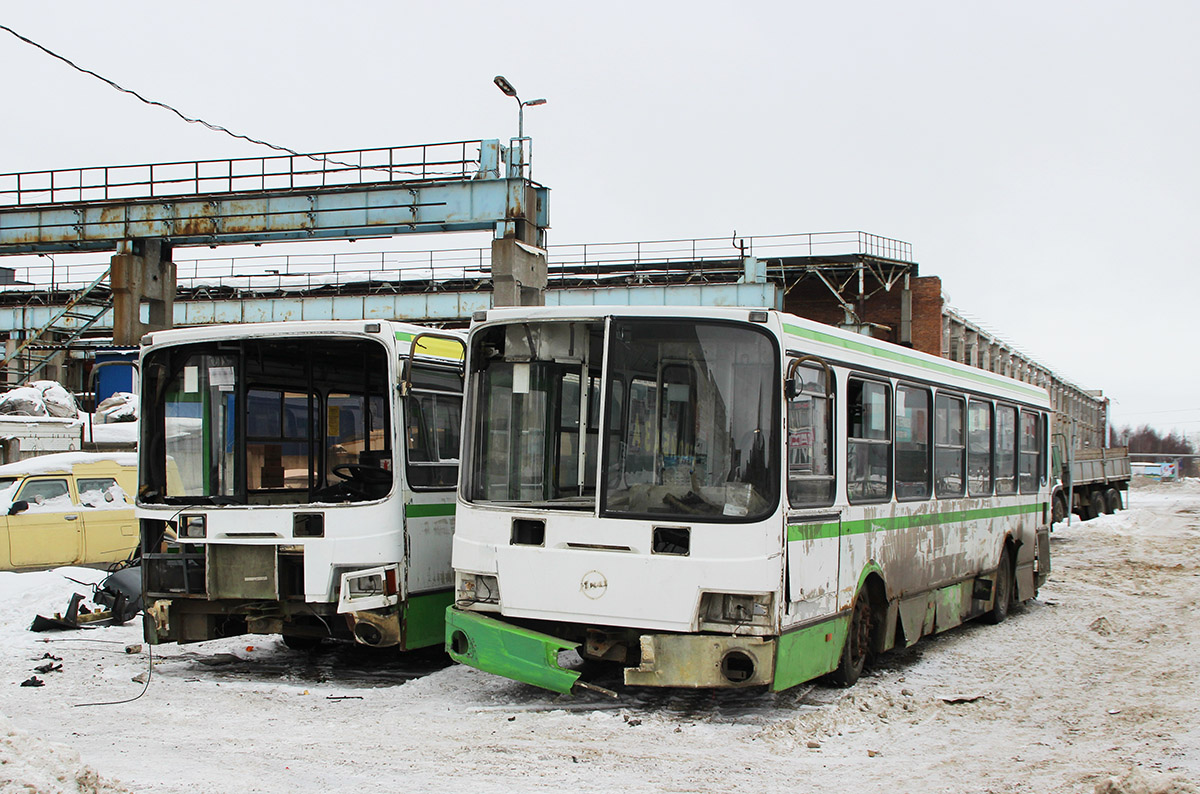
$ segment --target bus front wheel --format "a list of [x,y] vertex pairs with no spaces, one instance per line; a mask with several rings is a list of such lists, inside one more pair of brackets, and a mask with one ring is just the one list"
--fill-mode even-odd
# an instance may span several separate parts
[[857,596],[851,616],[849,629],[837,667],[829,676],[835,684],[845,687],[852,686],[858,679],[863,671],[870,648],[872,621],[872,609],[868,592],[865,587]]

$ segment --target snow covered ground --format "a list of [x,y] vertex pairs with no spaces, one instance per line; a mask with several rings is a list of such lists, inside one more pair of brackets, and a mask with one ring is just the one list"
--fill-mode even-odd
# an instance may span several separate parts
[[[810,684],[786,693],[623,691],[618,701],[589,696],[566,698],[421,655],[399,661],[345,648],[310,657],[267,637],[155,648],[149,687],[142,684],[150,661],[135,625],[47,635],[25,630],[34,614],[62,610],[77,586],[64,577],[98,579],[97,572],[75,569],[0,576],[0,792],[246,792],[373,791],[872,792],[1101,792],[1105,794],[1180,794],[1200,789],[1200,483],[1188,482],[1135,489],[1129,511],[1056,529],[1052,537],[1054,572],[1038,599],[998,626],[969,625],[885,656],[873,672],[848,691]],[[20,687],[47,653],[61,658],[62,670],[41,674],[45,687]]]

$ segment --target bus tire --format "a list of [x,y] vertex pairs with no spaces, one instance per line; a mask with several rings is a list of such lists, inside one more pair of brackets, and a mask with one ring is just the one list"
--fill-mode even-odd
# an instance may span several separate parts
[[1002,552],[996,572],[993,590],[994,594],[993,605],[991,609],[983,615],[984,622],[995,625],[1001,623],[1007,618],[1015,596],[1015,578],[1009,548],[1006,544]]
[[864,586],[858,593],[852,610],[848,632],[837,667],[830,675],[830,679],[838,686],[847,687],[852,686],[860,677],[869,654],[873,621],[871,603],[869,594]]
[[1065,501],[1060,493],[1053,498],[1052,505],[1051,524],[1056,524],[1061,522],[1066,518],[1067,508]]
[[1097,489],[1090,492],[1089,503],[1089,518],[1094,518],[1098,517],[1106,512],[1106,505],[1103,491]]
[[1114,488],[1110,488],[1105,493],[1106,512],[1111,514],[1116,512],[1122,508],[1122,503],[1120,491]]

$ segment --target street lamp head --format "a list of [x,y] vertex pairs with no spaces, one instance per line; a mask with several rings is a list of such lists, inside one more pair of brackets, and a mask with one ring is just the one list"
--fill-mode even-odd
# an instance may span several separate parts
[[496,75],[494,78],[494,82],[497,86],[506,96],[513,97],[517,97],[516,89],[507,80],[503,75]]
[[547,100],[543,98],[538,98],[523,103],[524,105],[529,106],[533,106],[542,105],[546,104]]

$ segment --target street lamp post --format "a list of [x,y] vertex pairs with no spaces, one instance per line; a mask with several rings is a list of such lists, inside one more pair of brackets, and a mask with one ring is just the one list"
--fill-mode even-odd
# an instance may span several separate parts
[[523,111],[525,106],[536,106],[546,104],[547,100],[543,98],[522,101],[519,97],[514,86],[503,75],[495,75],[494,82],[505,95],[513,98],[517,101],[519,109],[518,130],[518,144],[519,148],[518,165],[523,169],[525,163],[524,148],[525,138],[523,130]]

